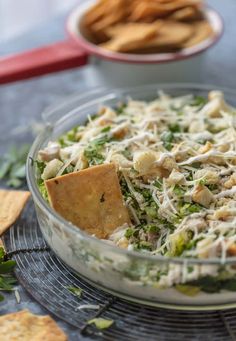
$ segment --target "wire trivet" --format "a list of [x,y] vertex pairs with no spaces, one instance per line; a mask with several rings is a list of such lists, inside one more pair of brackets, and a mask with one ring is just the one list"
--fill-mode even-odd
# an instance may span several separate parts
[[[19,281],[34,298],[51,312],[75,327],[80,331],[82,339],[87,336],[99,338],[101,334],[93,327],[86,322],[95,317],[102,317],[116,321],[110,328],[102,331],[102,340],[131,340],[135,341],[139,340],[178,341],[189,340],[200,341],[227,341],[236,340],[236,309],[227,310],[222,312],[216,311],[206,312],[178,311],[156,308],[128,302],[105,292],[94,287],[72,271],[58,258],[50,251],[43,238],[38,225],[32,202],[30,202],[19,220],[4,236],[4,241],[8,256],[16,260],[17,266],[15,272]],[[76,297],[66,288],[70,286],[79,287],[83,290],[81,298]],[[99,310],[79,310],[79,306],[88,304],[99,305]]]

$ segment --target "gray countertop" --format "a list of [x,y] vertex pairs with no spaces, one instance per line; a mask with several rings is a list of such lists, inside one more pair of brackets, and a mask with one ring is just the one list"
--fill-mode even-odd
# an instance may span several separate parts
[[[41,113],[44,108],[60,100],[62,96],[76,92],[81,92],[87,90],[90,86],[90,82],[87,76],[89,69],[89,65],[81,69],[76,69],[12,84],[6,85],[0,87],[0,155],[4,153],[10,145],[16,143],[31,142],[33,138],[31,130],[32,124],[35,128],[35,122],[41,122]],[[235,20],[236,8],[236,0],[213,0],[208,2],[220,12],[225,22],[225,31],[223,36],[219,43],[207,52],[203,73],[204,83],[214,84],[217,89],[218,85],[236,89],[236,24]],[[0,55],[13,53],[38,46],[42,44],[63,39],[65,35],[63,28],[64,17],[54,18],[53,21],[13,41],[0,45]],[[18,289],[21,297],[21,301],[18,305],[13,294],[7,294],[5,302],[0,303],[0,314],[4,314],[10,312],[27,308],[36,313],[47,314],[47,311],[31,298],[20,285]],[[76,330],[65,323],[56,319],[62,327],[70,336],[70,340],[80,340]]]

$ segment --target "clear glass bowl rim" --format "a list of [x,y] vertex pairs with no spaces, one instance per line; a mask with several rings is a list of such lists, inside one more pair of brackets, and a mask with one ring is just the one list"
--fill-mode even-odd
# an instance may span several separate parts
[[[223,263],[220,258],[198,259],[191,258],[169,257],[158,255],[154,255],[133,251],[129,251],[110,244],[105,241],[99,239],[88,234],[76,226],[66,220],[51,208],[43,198],[38,188],[34,171],[33,161],[37,155],[38,147],[42,145],[46,137],[49,137],[53,129],[53,125],[46,122],[45,128],[37,137],[33,143],[28,155],[26,163],[26,174],[28,186],[34,201],[47,216],[61,226],[66,231],[73,234],[76,233],[83,239],[88,242],[101,249],[116,253],[117,255],[131,257],[138,261],[144,261],[166,263],[202,265],[231,265],[236,263],[236,257],[228,257]],[[55,111],[69,105],[75,99],[79,99],[90,95],[92,100],[96,95],[98,100],[101,95],[115,93],[128,96],[130,92],[150,89],[150,91],[157,90],[171,91],[178,90],[186,90],[186,94],[190,94],[191,90],[202,91],[218,90],[223,91],[225,95],[234,97],[236,102],[236,91],[228,88],[214,85],[190,83],[158,83],[156,84],[152,84],[133,87],[127,87],[110,89],[103,87],[96,89],[91,89],[86,91],[86,95],[80,93],[71,95],[66,97],[59,102],[49,107],[42,113],[42,117],[46,117]],[[90,103],[90,101],[84,103],[80,108],[84,107]],[[67,113],[65,113],[65,116],[61,116],[63,121]],[[60,120],[56,122],[60,125]],[[76,107],[78,110],[80,107]]]

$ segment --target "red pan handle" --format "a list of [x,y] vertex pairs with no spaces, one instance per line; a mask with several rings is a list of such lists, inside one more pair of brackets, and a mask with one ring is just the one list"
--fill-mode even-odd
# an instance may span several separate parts
[[79,46],[70,41],[61,41],[51,45],[45,46],[18,54],[0,58],[0,84],[12,82],[46,74],[64,70],[85,65],[88,61],[88,54]]

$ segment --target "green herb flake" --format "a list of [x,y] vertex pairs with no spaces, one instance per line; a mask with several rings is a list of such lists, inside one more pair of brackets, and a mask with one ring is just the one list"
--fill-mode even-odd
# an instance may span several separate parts
[[43,172],[46,166],[46,163],[42,161],[37,160],[33,160],[34,163],[35,161],[36,167],[37,169],[39,174],[41,175]]
[[77,136],[78,128],[79,127],[75,127],[72,129],[68,132],[67,131],[66,137],[68,141],[73,142],[77,142],[78,140]]
[[192,266],[188,266],[187,269],[188,273],[192,273],[194,271],[194,267]]
[[102,318],[96,318],[92,319],[88,321],[87,320],[87,324],[94,324],[97,329],[101,330],[109,328],[114,322],[114,320]]
[[184,203],[182,207],[180,207],[179,212],[179,214],[181,217],[189,215],[193,213],[196,213],[201,211],[203,207],[198,204],[188,203]]
[[109,126],[104,127],[101,131],[101,133],[109,132],[111,129],[111,127]]
[[104,158],[102,154],[102,152],[103,148],[106,143],[111,141],[111,138],[106,134],[105,134],[101,136],[100,137],[93,140],[90,143],[84,151],[84,155],[86,158],[89,164],[89,166],[102,164],[104,162]]
[[181,132],[181,129],[179,124],[177,123],[175,123],[168,126],[169,130],[173,133],[176,133]]
[[83,291],[84,290],[78,287],[69,286],[69,287],[66,288],[71,292],[71,293],[79,298],[81,298]]
[[159,189],[160,190],[164,189],[163,188],[163,186],[162,179],[160,179],[155,181],[154,181],[153,185]]
[[207,179],[203,178],[204,179],[200,179],[198,182],[198,184],[203,186],[206,185],[207,181]]
[[147,250],[151,251],[152,249],[152,244],[149,242],[145,241],[141,241],[135,244],[134,245],[134,249],[139,250]]
[[69,166],[65,168],[62,174],[63,175],[65,175],[73,172],[74,171],[74,167],[71,165],[69,165]]
[[200,287],[186,284],[179,284],[175,286],[175,289],[181,293],[188,296],[193,297],[197,295],[200,291],[201,289]]
[[39,179],[38,182],[38,187],[41,194],[43,198],[47,201],[49,201],[48,194],[44,181],[41,179]]
[[209,187],[207,188],[211,191],[217,190],[218,189],[218,185],[216,184],[207,184],[206,187]]
[[156,218],[157,216],[157,208],[155,204],[153,204],[147,207],[145,207],[145,211],[148,217],[152,218]]
[[159,231],[160,230],[158,226],[156,225],[147,225],[147,228],[146,229],[148,233],[153,234],[157,234]]
[[116,109],[116,111],[118,115],[120,114],[124,114],[124,111],[127,106],[127,104],[123,103],[121,103]]
[[177,196],[181,197],[185,194],[185,190],[180,186],[179,185],[175,185],[173,189],[173,191]]
[[165,147],[168,151],[172,149],[172,143],[174,140],[174,134],[170,131],[166,131],[161,134],[161,140],[163,143],[164,149]]
[[127,228],[125,232],[125,237],[128,239],[132,237],[134,232],[134,229],[132,228]]
[[123,155],[129,160],[133,159],[132,158],[132,155],[131,150],[130,152],[128,148],[125,148],[122,152],[121,150],[122,155]]
[[190,106],[192,106],[201,107],[198,109],[200,109],[207,103],[207,99],[202,96],[194,96],[193,100],[190,102]]
[[103,163],[104,162],[104,158],[102,154],[98,151],[96,147],[90,146],[88,146],[84,151],[84,155],[88,161],[89,165],[98,165]]
[[104,135],[97,138],[91,141],[91,145],[96,146],[102,146],[108,142],[110,142],[111,138],[106,134],[104,134]]

